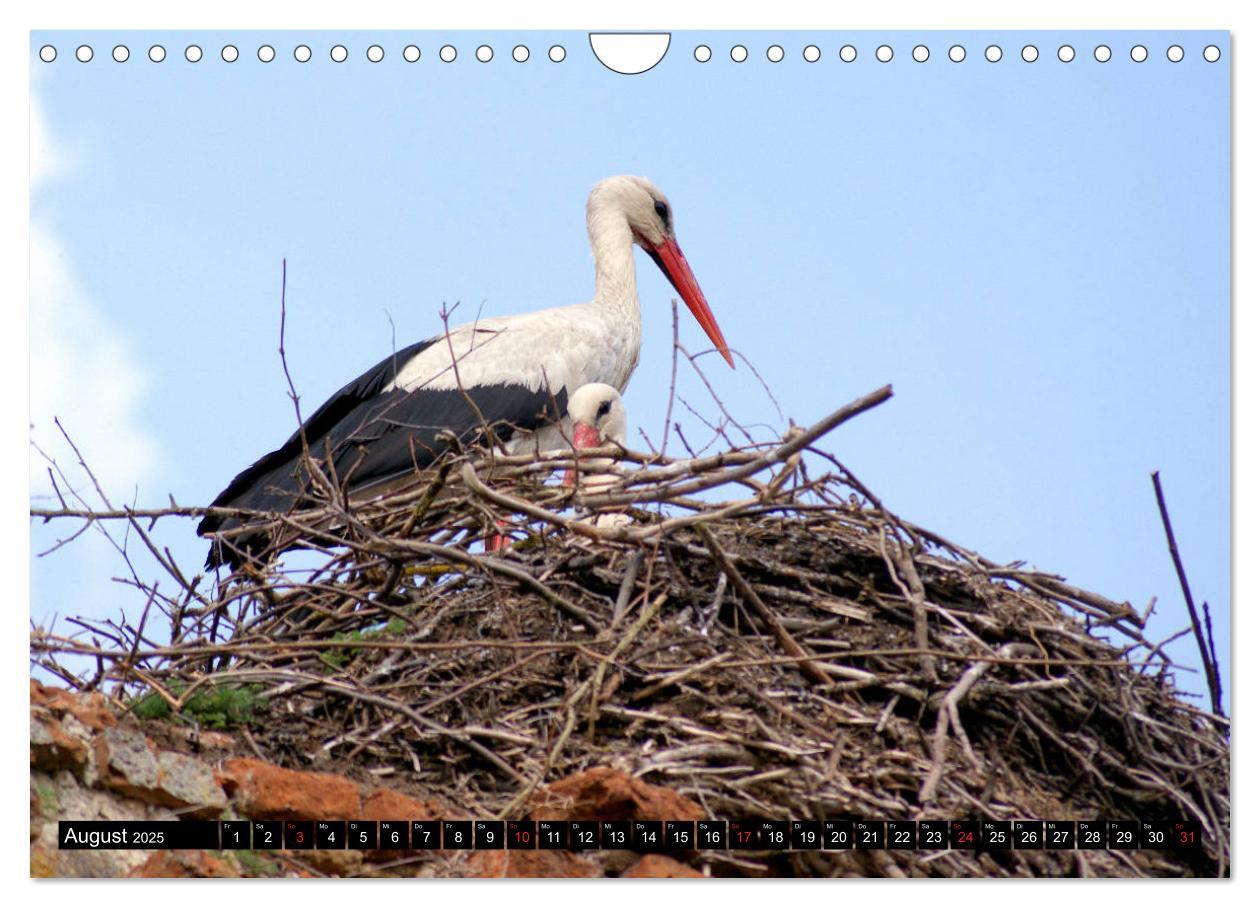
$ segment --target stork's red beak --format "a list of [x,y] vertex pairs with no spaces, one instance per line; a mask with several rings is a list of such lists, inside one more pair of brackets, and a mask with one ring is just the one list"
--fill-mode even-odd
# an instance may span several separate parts
[[[599,431],[594,427],[581,422],[574,424],[573,444],[574,448],[579,451],[600,445]],[[571,468],[565,471],[562,483],[566,486],[576,486],[576,471]]]
[[726,361],[733,369],[735,364],[722,334],[689,265],[675,239],[667,236],[658,247],[647,247],[650,255],[685,301],[693,315]]
[[575,449],[582,450],[599,446],[600,442],[598,430],[594,427],[580,422],[574,426],[574,437],[573,441]]

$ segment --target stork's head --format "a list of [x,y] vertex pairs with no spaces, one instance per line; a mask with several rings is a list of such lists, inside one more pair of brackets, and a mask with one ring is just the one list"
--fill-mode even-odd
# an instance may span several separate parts
[[616,389],[606,384],[591,383],[582,386],[569,397],[568,414],[573,426],[574,447],[581,449],[598,446],[611,442],[625,447],[627,417],[620,395]]
[[629,229],[632,238],[653,260],[681,296],[712,342],[727,362],[734,368],[734,363],[724,338],[691,269],[678,244],[675,234],[673,209],[663,192],[648,180],[639,176],[622,175],[605,178],[593,187],[588,200],[587,217],[598,262],[599,253],[598,240],[606,224],[615,230],[619,219]]
[[[619,392],[611,386],[603,383],[590,383],[579,387],[568,399],[567,414],[572,427],[573,447],[579,451],[609,443],[616,443],[624,448],[626,444],[626,414]],[[563,481],[566,486],[577,486],[577,476],[575,470],[571,468],[565,471]],[[591,477],[587,475],[582,484],[584,489],[591,491]],[[614,461],[598,459],[592,465],[610,466]],[[606,484],[606,482],[596,482],[595,487]]]
[[631,228],[637,243],[646,249],[655,249],[668,238],[674,237],[672,210],[664,193],[646,178],[629,175],[620,175],[607,178],[597,183],[591,192],[588,205],[591,209],[609,208],[615,209]]

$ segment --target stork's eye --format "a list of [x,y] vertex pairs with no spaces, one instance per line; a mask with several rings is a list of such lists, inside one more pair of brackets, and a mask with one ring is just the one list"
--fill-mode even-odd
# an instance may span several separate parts
[[657,200],[654,204],[655,211],[665,226],[668,227],[669,223],[669,209],[667,204],[663,201]]
[[611,400],[604,400],[599,406],[597,410],[596,417],[598,419],[602,418],[610,413],[611,405]]

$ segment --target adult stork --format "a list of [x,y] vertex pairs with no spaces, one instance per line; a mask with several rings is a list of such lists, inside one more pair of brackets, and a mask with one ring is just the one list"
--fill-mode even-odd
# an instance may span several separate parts
[[[632,248],[638,244],[664,273],[722,356],[733,367],[730,351],[675,236],[673,210],[663,193],[643,177],[614,176],[597,183],[588,196],[586,217],[595,270],[595,295],[589,302],[507,317],[489,318],[452,328],[395,352],[335,393],[281,446],[238,474],[211,504],[216,507],[283,512],[311,502],[312,481],[303,452],[347,491],[363,497],[430,463],[456,439],[464,445],[483,437],[487,428],[514,452],[560,449],[569,446],[558,426],[570,394],[585,384],[602,383],[623,392],[639,359],[642,327]],[[223,563],[238,566],[263,540],[240,533],[216,536],[207,559],[208,569]],[[207,515],[198,527],[199,535],[212,535],[242,527],[239,518]]]

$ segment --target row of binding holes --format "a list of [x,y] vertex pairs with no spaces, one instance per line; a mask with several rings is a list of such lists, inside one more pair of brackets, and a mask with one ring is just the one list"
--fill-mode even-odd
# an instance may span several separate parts
[[[890,62],[894,57],[894,50],[890,45],[884,44],[877,47],[874,53],[875,59],[882,63]],[[1029,44],[1021,48],[1020,59],[1030,63],[1037,61],[1041,53],[1036,45]],[[741,64],[749,58],[749,51],[745,46],[736,44],[730,49],[730,60]],[[931,52],[925,44],[912,47],[911,56],[914,61],[921,63],[930,60]],[[957,44],[949,47],[947,54],[949,60],[956,63],[963,62],[967,56],[966,48]],[[983,50],[986,61],[995,63],[1003,59],[1003,49],[997,45],[989,45]],[[766,56],[770,62],[777,63],[785,59],[786,51],[778,44],[767,47]],[[803,49],[802,56],[808,63],[818,62],[822,56],[820,47],[810,44]],[[1145,46],[1138,44],[1130,48],[1129,57],[1140,64],[1148,59],[1149,53]],[[1057,58],[1067,64],[1076,58],[1076,49],[1066,44],[1058,47]],[[1093,52],[1095,61],[1106,63],[1112,58],[1112,49],[1107,45],[1098,45]],[[852,45],[847,44],[840,48],[839,57],[844,62],[854,62],[858,57],[858,50]],[[1176,64],[1184,59],[1185,53],[1183,47],[1174,44],[1167,48],[1166,58]],[[701,63],[709,62],[713,55],[711,48],[702,44],[694,49],[694,58]],[[1207,45],[1203,51],[1203,58],[1210,63],[1218,62],[1222,53],[1216,45]]]
[[[879,62],[890,62],[894,56],[894,48],[884,43],[876,48],[874,55]],[[338,44],[330,49],[329,56],[335,62],[345,62],[351,54],[345,46]],[[458,55],[456,48],[448,43],[439,49],[438,56],[444,63],[454,62]],[[1130,47],[1129,57],[1135,62],[1145,62],[1148,57],[1148,48],[1140,44]],[[734,45],[730,51],[730,59],[739,64],[748,59],[749,51],[744,45]],[[947,49],[948,60],[958,63],[966,59],[966,48],[956,44]],[[911,50],[912,59],[921,63],[930,60],[930,49],[920,43]],[[220,51],[221,60],[231,63],[239,59],[239,50],[233,45],[224,45]],[[1025,62],[1035,62],[1040,56],[1039,48],[1030,44],[1022,47],[1020,55]],[[984,58],[990,62],[999,62],[1003,56],[1003,49],[996,44],[985,47]],[[313,57],[313,50],[304,44],[294,48],[294,58],[299,62],[309,62]],[[767,49],[766,58],[776,64],[787,56],[784,48],[776,44]],[[811,44],[803,49],[802,56],[808,62],[818,62],[822,56],[821,48]],[[1107,45],[1097,45],[1093,54],[1096,61],[1106,63],[1112,58],[1112,49]],[[365,53],[370,62],[381,62],[387,54],[380,45],[371,45]],[[156,64],[166,59],[166,49],[161,45],[152,45],[148,51],[148,58]],[[76,47],[76,60],[87,63],[93,59],[94,49],[87,44]],[[421,60],[421,49],[415,45],[407,45],[401,53],[408,63]],[[855,46],[845,44],[838,53],[843,62],[853,62],[859,56]],[[1075,60],[1076,50],[1067,44],[1058,47],[1057,58],[1066,63]],[[271,45],[261,45],[257,52],[258,59],[265,63],[275,60],[276,52]],[[561,45],[551,45],[547,57],[557,64],[565,59],[567,50]],[[199,62],[204,54],[199,45],[188,45],[183,56],[190,62]],[[485,63],[493,59],[493,48],[483,44],[475,49],[476,60]],[[530,56],[529,47],[517,44],[510,53],[516,62],[526,62]],[[112,49],[112,58],[118,62],[126,62],[130,56],[129,47],[119,44]],[[704,64],[712,58],[712,50],[704,44],[695,47],[694,58]],[[1171,62],[1181,62],[1185,55],[1182,47],[1174,44],[1167,48],[1166,57]],[[40,60],[53,63],[57,56],[56,47],[44,44],[39,51]],[[1209,64],[1220,60],[1221,52],[1216,45],[1207,45],[1202,55]]]
[[[301,63],[309,62],[315,56],[310,46],[302,44],[295,47],[293,54],[295,60]],[[342,63],[349,59],[350,51],[343,45],[337,44],[330,49],[329,56],[333,62]],[[256,50],[259,61],[269,64],[277,57],[274,46],[263,44]],[[240,51],[234,44],[221,47],[219,55],[224,62],[232,63],[239,59]],[[184,56],[188,62],[198,63],[204,56],[203,48],[196,44],[185,47]],[[439,49],[438,57],[442,62],[451,63],[458,58],[458,50],[448,43]],[[370,62],[378,63],[385,59],[386,51],[379,45],[370,45],[364,54]],[[164,62],[168,53],[163,45],[152,45],[147,52],[149,60],[156,63]],[[417,45],[408,45],[400,52],[404,60],[413,63],[421,60],[422,52]],[[565,48],[559,44],[550,46],[546,54],[549,60],[556,63],[563,62],[567,55]],[[495,57],[492,47],[482,44],[475,49],[474,56],[480,62],[489,62]],[[90,62],[94,56],[93,47],[85,44],[76,47],[75,58],[80,62]],[[530,49],[524,45],[515,45],[511,52],[512,59],[523,64],[530,58]],[[130,49],[121,43],[113,48],[111,55],[116,62],[123,63],[130,59]],[[57,58],[57,49],[52,45],[43,45],[39,51],[39,59],[49,64]]]

